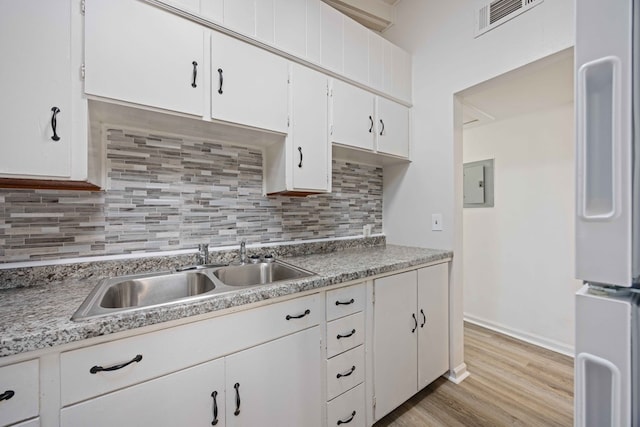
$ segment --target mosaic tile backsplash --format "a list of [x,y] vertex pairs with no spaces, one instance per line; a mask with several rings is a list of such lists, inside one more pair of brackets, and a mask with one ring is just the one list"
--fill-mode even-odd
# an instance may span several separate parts
[[116,129],[107,131],[107,164],[109,189],[103,192],[87,192],[44,190],[0,190],[0,263],[147,252],[193,248],[199,243],[208,243],[213,246],[233,245],[244,239],[249,243],[269,243],[273,242],[361,235],[364,224],[373,224],[373,233],[382,233],[382,168],[333,160],[332,193],[304,197],[262,196],[262,154],[260,150],[237,146]]

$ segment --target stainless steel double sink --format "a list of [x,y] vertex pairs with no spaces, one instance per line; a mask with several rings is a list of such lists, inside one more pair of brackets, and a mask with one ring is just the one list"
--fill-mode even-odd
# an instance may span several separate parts
[[162,306],[193,301],[235,291],[239,289],[269,284],[312,276],[316,274],[290,264],[276,260],[277,261],[224,266],[216,265],[194,266],[184,270],[124,276],[104,279],[95,287],[76,312],[72,315],[72,320],[81,320],[89,318],[138,310],[155,306]]

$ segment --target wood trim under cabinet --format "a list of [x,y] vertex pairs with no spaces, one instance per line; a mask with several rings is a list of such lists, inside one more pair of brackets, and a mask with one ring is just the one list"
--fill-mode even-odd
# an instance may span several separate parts
[[45,189],[62,190],[85,191],[93,191],[91,192],[101,191],[100,187],[88,182],[80,181],[53,180],[35,179],[0,178],[0,188],[25,189],[33,189],[40,190]]

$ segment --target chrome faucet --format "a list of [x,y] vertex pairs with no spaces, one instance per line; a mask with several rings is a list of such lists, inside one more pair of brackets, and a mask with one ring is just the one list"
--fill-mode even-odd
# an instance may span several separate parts
[[209,257],[208,244],[199,244],[198,247],[197,261],[197,265],[204,265],[209,263]]
[[240,244],[240,262],[241,264],[245,264],[247,260],[246,251],[246,241],[244,240],[242,240]]

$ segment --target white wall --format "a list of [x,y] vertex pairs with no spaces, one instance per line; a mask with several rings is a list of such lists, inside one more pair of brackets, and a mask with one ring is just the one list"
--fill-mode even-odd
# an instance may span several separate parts
[[573,103],[556,108],[533,113],[464,130],[463,159],[468,162],[493,158],[495,171],[495,206],[491,208],[468,208],[463,211],[464,235],[464,257],[463,264],[465,317],[475,322],[558,351],[573,354],[574,334],[574,295],[580,286],[580,281],[574,279],[574,146]]
[[[451,321],[450,379],[461,379],[466,373],[463,356],[462,240],[462,188],[461,117],[458,102],[453,99],[455,93],[508,71],[569,47],[573,45],[573,0],[547,0],[529,11],[476,39],[473,38],[474,13],[475,2],[467,0],[402,0],[397,7],[396,23],[384,36],[408,51],[413,55],[413,123],[412,162],[410,166],[385,167],[384,210],[384,229],[390,243],[454,249],[454,261],[452,267],[450,301]],[[444,232],[433,232],[429,229],[431,213],[443,213]]]

